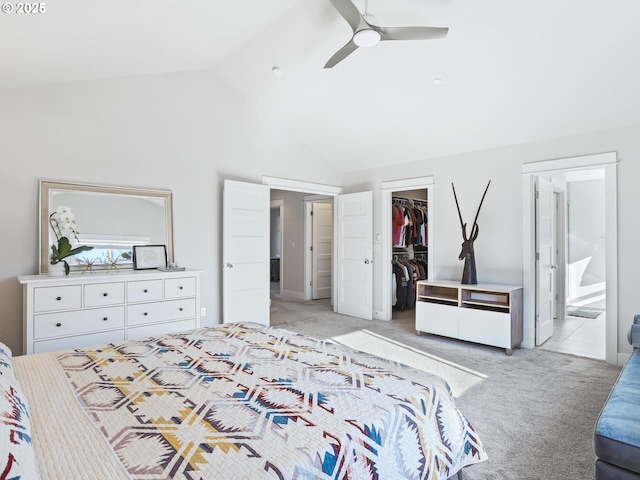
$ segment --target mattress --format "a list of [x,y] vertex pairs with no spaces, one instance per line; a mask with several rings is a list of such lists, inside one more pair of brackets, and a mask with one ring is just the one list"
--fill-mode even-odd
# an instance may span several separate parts
[[12,359],[29,407],[34,452],[41,479],[225,479],[447,479],[464,467],[487,459],[482,442],[466,417],[457,408],[446,381],[387,360],[324,341],[252,323],[238,323],[95,347],[31,355]]

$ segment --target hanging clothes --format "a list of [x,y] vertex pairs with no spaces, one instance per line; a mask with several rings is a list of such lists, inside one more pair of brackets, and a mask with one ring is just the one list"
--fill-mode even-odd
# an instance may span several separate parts
[[392,303],[393,307],[401,310],[414,308],[416,300],[416,282],[427,278],[427,255],[419,252],[413,259],[413,249],[416,247],[425,251],[423,247],[427,247],[428,237],[428,211],[426,201],[409,199],[397,197],[392,197],[392,239],[393,247],[399,249],[394,253],[392,267]]
[[392,241],[394,247],[407,247],[411,245],[418,246],[427,246],[428,236],[428,214],[426,203],[416,203],[422,201],[397,198],[393,198],[392,213]]
[[392,281],[394,292],[392,305],[402,310],[414,308],[416,299],[416,281],[426,279],[426,262],[421,261],[415,259],[411,259],[403,255],[395,255],[392,267]]

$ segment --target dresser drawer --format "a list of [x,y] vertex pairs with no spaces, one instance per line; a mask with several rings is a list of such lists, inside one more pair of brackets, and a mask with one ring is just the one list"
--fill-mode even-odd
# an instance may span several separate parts
[[174,300],[161,302],[131,305],[127,306],[127,320],[128,326],[140,325],[195,317],[195,299],[187,299],[183,300]]
[[68,286],[38,287],[34,289],[34,312],[38,312],[57,311],[80,308],[82,301],[82,287],[79,285],[72,285]]
[[125,340],[125,335],[124,329],[119,330],[61,338],[41,341],[37,341],[33,343],[33,353],[38,353],[93,346],[111,343],[119,343]]
[[124,282],[118,282],[114,283],[90,284],[84,286],[84,307],[95,307],[99,306],[123,304],[125,296]]
[[159,300],[163,300],[163,280],[148,280],[146,281],[135,281],[127,283],[127,298],[128,302],[138,302]]
[[34,339],[37,340],[54,337],[64,336],[109,329],[124,328],[124,306],[114,307],[91,309],[58,313],[51,313],[34,315]]
[[196,323],[195,319],[187,319],[189,320],[184,320],[168,322],[150,325],[141,326],[128,329],[128,339],[131,340],[172,333],[190,330],[196,328]]
[[191,297],[195,296],[196,290],[196,281],[194,277],[185,277],[181,278],[165,279],[165,299]]

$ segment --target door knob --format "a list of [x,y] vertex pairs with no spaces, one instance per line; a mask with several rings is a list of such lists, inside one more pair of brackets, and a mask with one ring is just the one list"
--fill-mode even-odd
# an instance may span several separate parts
[[230,263],[226,263],[225,268],[233,268],[233,264]]
[[366,264],[370,264],[371,263],[369,259],[365,259],[364,263]]

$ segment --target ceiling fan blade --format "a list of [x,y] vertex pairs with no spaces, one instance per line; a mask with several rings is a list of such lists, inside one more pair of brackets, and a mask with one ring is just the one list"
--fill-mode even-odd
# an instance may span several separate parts
[[378,30],[381,35],[381,41],[390,40],[422,40],[442,38],[447,36],[449,29],[448,27],[428,27],[424,26],[408,27],[374,27],[372,27]]
[[362,21],[364,21],[360,12],[354,4],[349,0],[330,0],[333,5],[340,14],[349,24],[354,32],[356,31],[361,24]]
[[324,68],[331,68],[343,60],[357,49],[358,47],[353,41],[352,39],[332,56],[325,65]]

